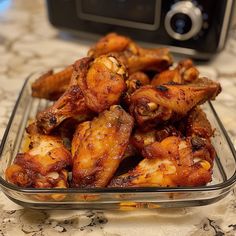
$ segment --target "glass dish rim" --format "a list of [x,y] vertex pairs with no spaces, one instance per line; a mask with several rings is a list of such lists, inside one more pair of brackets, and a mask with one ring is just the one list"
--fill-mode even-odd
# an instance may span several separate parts
[[[42,193],[46,194],[61,193],[65,193],[72,194],[70,193],[87,194],[101,194],[124,193],[130,194],[135,193],[151,193],[164,192],[168,193],[173,192],[179,193],[182,192],[215,191],[227,188],[232,186],[236,181],[236,169],[232,176],[227,180],[221,183],[216,184],[208,186],[190,187],[128,187],[98,188],[58,188],[54,189],[42,188],[38,189],[34,188],[30,188],[20,187],[12,184],[8,182],[0,176],[0,182],[1,188],[5,188],[16,191],[19,193],[33,194]],[[38,72],[33,72],[27,76],[24,82],[15,104],[11,114],[1,142],[0,149],[0,159],[2,154],[12,122],[14,118],[22,95],[27,85],[29,80],[33,75]],[[209,107],[210,107],[219,126],[228,144],[231,152],[233,156],[236,164],[236,151],[233,144],[224,127],[213,106],[211,102],[208,100]]]

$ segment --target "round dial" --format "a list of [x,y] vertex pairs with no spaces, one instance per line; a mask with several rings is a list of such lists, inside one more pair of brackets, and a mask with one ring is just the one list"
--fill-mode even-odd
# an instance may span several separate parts
[[179,40],[187,40],[191,38],[197,34],[201,30],[203,21],[202,16],[201,10],[191,2],[189,1],[181,1],[176,3],[172,6],[170,11],[166,14],[165,21],[165,27],[168,34],[173,38]]

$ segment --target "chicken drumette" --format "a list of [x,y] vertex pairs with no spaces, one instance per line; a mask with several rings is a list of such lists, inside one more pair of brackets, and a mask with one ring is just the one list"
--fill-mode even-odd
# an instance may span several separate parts
[[129,108],[130,112],[133,116],[139,126],[143,126],[145,128],[151,127],[164,122],[169,121],[174,121],[178,120],[186,115],[192,108],[209,100],[213,100],[218,94],[221,90],[220,84],[206,79],[201,80],[206,82],[183,85],[176,84],[162,85],[156,87],[150,86],[144,86],[133,93],[130,97],[130,103]]

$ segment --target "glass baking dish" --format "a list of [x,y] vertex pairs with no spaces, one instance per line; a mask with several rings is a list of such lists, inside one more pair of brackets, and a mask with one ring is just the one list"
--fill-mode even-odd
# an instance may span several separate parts
[[60,189],[42,189],[24,188],[13,185],[9,183],[5,180],[5,171],[8,166],[12,164],[17,153],[22,147],[22,143],[25,133],[25,128],[29,119],[35,117],[36,112],[49,104],[45,99],[31,98],[31,83],[41,74],[35,73],[28,77],[22,89],[13,111],[3,138],[0,150],[0,184],[3,192],[13,201],[25,207],[45,209],[51,208],[64,209],[123,209],[148,208],[171,207],[181,207],[207,205],[215,202],[226,196],[233,187],[236,180],[236,156],[234,148],[226,132],[211,103],[207,103],[202,106],[206,113],[212,125],[216,130],[215,135],[212,141],[217,153],[217,157],[215,160],[213,172],[213,181],[206,186],[198,187],[170,187],[166,188],[162,187],[118,188],[76,189],[78,188]]

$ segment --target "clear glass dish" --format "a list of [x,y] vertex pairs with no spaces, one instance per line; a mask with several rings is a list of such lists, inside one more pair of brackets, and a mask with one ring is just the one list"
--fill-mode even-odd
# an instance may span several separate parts
[[5,171],[8,166],[12,164],[17,153],[21,148],[25,133],[25,127],[29,119],[34,117],[37,111],[48,105],[47,101],[43,99],[32,98],[30,85],[40,75],[34,72],[26,81],[19,96],[5,132],[0,149],[0,184],[3,192],[13,201],[25,207],[45,209],[51,208],[64,209],[121,209],[148,208],[171,207],[180,207],[205,205],[213,203],[221,199],[227,195],[232,188],[236,180],[236,154],[233,146],[211,103],[207,103],[203,107],[213,127],[216,129],[215,136],[212,141],[217,153],[217,157],[215,160],[213,172],[213,181],[206,186],[198,187],[174,187],[162,188],[158,187],[132,188],[117,188],[79,189],[75,188],[63,189],[44,189],[22,188],[8,183],[5,179]]

